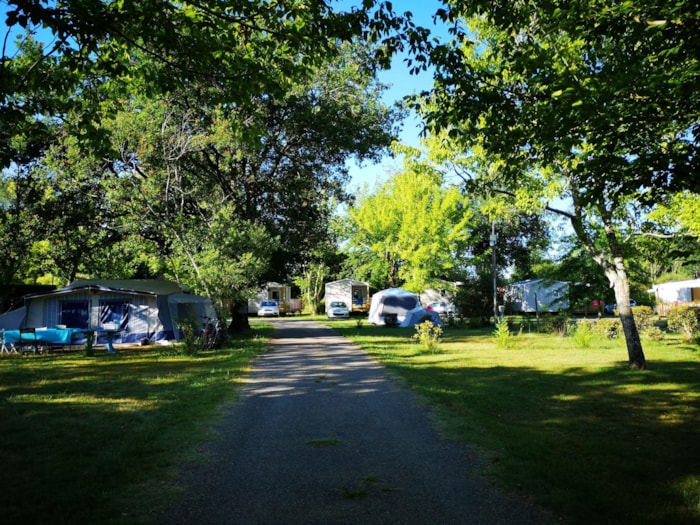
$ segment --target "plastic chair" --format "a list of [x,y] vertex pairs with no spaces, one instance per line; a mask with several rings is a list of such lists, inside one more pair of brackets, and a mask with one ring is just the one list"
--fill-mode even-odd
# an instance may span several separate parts
[[5,339],[5,329],[0,329],[0,354],[5,353],[9,354],[14,353],[18,353],[12,342],[8,345]]
[[31,352],[35,354],[39,353],[36,337],[36,328],[19,328],[19,340],[18,345],[20,354],[23,354]]

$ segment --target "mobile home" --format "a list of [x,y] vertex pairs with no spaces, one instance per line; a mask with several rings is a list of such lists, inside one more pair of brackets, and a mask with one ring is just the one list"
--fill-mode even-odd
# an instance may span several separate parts
[[291,296],[291,286],[273,282],[269,282],[255,296],[248,301],[248,313],[255,315],[260,308],[262,301],[270,300],[274,300],[278,302],[280,310],[280,315],[285,315],[292,311]]
[[505,301],[511,303],[514,313],[540,313],[557,312],[569,309],[569,301],[568,297],[569,289],[569,284],[565,282],[548,279],[532,279],[514,283],[506,288]]
[[326,312],[328,312],[331,303],[335,301],[341,301],[345,303],[351,313],[368,313],[370,303],[369,290],[369,283],[351,279],[342,279],[336,281],[330,282],[325,285],[325,304]]

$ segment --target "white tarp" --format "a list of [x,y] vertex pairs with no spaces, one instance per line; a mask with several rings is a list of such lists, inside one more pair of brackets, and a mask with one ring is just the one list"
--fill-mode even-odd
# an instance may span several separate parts
[[444,323],[437,312],[424,308],[419,306],[407,312],[404,320],[400,324],[401,327],[414,327],[415,325],[420,323],[427,317],[432,321],[435,326],[444,326]]
[[384,315],[388,314],[396,314],[399,324],[405,320],[407,312],[419,306],[419,301],[417,295],[402,289],[396,288],[391,288],[375,293],[372,297],[368,318],[368,322],[377,325],[385,325]]

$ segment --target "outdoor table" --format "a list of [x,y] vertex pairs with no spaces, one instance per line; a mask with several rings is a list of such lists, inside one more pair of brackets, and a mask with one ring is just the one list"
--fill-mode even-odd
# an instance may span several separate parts
[[50,345],[70,345],[73,339],[74,334],[83,332],[84,330],[67,328],[66,329],[48,328],[37,328],[34,334],[22,334],[20,339],[20,330],[5,330],[4,335],[4,340],[6,344],[11,345],[22,342],[33,341]]
[[107,342],[107,347],[108,353],[119,353],[119,351],[113,347],[113,343],[115,336],[124,330],[118,329],[111,329],[99,328],[95,330],[96,335],[105,335]]

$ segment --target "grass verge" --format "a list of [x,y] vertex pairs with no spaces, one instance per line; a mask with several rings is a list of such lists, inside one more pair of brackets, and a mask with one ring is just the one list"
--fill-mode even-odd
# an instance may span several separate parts
[[192,458],[197,446],[205,440],[222,404],[235,399],[237,379],[247,370],[250,360],[262,350],[271,328],[256,324],[255,337],[233,338],[226,349],[203,352],[193,357],[169,355],[166,349],[150,347],[125,351],[115,355],[99,353],[92,357],[70,354],[63,355],[13,356],[0,359],[0,417],[2,432],[0,447],[0,505],[5,523],[41,524],[92,523],[125,525],[149,522],[149,512],[177,496],[177,489],[174,484],[177,464]]
[[438,353],[428,353],[410,339],[414,330],[367,326],[358,328],[353,321],[328,323],[397,373],[414,390],[433,405],[446,432],[480,448],[485,455],[483,474],[510,490],[523,494],[573,524],[699,524],[700,520],[700,360],[697,348],[668,336],[664,342],[644,341],[649,370],[639,372],[628,369],[624,340],[594,339],[590,348],[579,349],[572,338],[538,334],[523,334],[513,337],[509,348],[498,348],[492,331],[446,328]]

